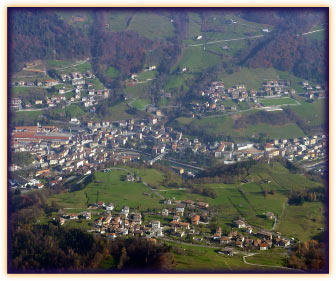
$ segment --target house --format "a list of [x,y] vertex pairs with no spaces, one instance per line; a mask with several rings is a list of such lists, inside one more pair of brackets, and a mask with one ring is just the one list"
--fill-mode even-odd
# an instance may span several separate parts
[[198,215],[193,215],[191,219],[191,223],[197,225],[199,224],[200,216]]
[[269,219],[274,219],[275,217],[275,215],[271,212],[267,212],[266,214],[266,218]]
[[53,79],[49,79],[51,80],[46,80],[45,83],[46,86],[50,87],[54,86],[58,84],[58,81]]
[[233,256],[233,249],[229,247],[225,247],[225,248],[218,252],[221,253],[222,253],[229,256]]
[[142,223],[141,216],[142,218],[141,214],[134,214],[133,217],[133,222],[135,222],[137,224],[141,224]]
[[112,211],[114,208],[114,204],[112,203],[110,203],[106,205],[105,208],[107,210],[108,210]]
[[201,208],[208,208],[209,206],[209,204],[205,202],[197,202],[196,205]]
[[171,205],[172,203],[170,199],[166,199],[162,202],[165,204],[167,204]]
[[234,220],[234,225],[238,228],[245,228],[246,226],[245,222],[241,220],[236,220],[235,222]]
[[98,208],[104,208],[105,207],[105,203],[101,201],[98,201],[97,205],[98,203]]
[[272,239],[272,233],[265,231],[259,231],[257,234],[257,236],[270,240]]
[[180,216],[176,215],[174,216],[173,217],[173,221],[179,222],[180,220]]
[[128,206],[124,206],[121,211],[123,214],[128,214],[129,212],[129,207]]
[[64,224],[66,220],[64,218],[60,217],[58,218],[57,219],[57,223],[60,225],[64,225]]
[[246,232],[250,234],[254,231],[253,230],[251,226],[249,226],[246,228]]
[[282,239],[279,243],[280,246],[282,247],[286,247],[290,245],[290,241],[285,239]]
[[168,209],[163,209],[161,213],[162,213],[163,216],[168,216],[169,214],[169,213]]
[[152,228],[155,229],[160,228],[160,221],[159,220],[155,220],[151,222]]
[[220,244],[229,244],[231,240],[229,237],[226,237],[224,236],[220,238]]
[[266,243],[260,243],[259,246],[259,250],[267,250],[268,248],[268,244]]
[[178,204],[176,207],[176,212],[182,212],[183,214],[185,206],[186,205],[180,204]]
[[78,214],[70,214],[68,215],[69,219],[78,219]]
[[236,241],[235,244],[236,247],[243,248],[243,241]]

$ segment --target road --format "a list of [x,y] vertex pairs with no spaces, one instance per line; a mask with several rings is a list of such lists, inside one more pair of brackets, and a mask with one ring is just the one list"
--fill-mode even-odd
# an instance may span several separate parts
[[312,32],[307,32],[302,34],[303,36],[313,33],[325,30],[323,29],[318,29],[320,30],[310,31]]
[[202,245],[190,243],[183,242],[170,239],[166,238],[160,238],[160,239],[165,241],[172,242],[183,245],[191,246],[195,246],[205,248],[219,249],[221,247],[219,246],[214,246],[206,245]]
[[88,58],[83,61],[79,61],[72,65],[64,67],[58,68],[54,68],[57,70],[63,70],[69,68],[75,67],[79,65],[83,64],[90,60],[90,58]]
[[280,216],[279,215],[279,219],[278,220],[276,216],[274,222],[274,223],[271,229],[273,231],[276,227],[276,225],[280,223],[280,219],[281,219],[284,213],[286,204],[284,201],[282,208],[282,212]]
[[195,44],[185,46],[187,47],[191,47],[202,46],[206,45],[219,43],[223,42],[227,42],[234,41],[250,39],[264,37],[264,35],[257,35],[253,36],[245,37],[230,39],[226,39],[214,41],[209,42],[200,44]]
[[313,169],[317,166],[324,164],[326,164],[326,162],[327,161],[323,160],[321,161],[320,161],[316,163],[309,165],[303,165],[303,168],[308,171]]
[[253,254],[250,254],[243,256],[243,259],[244,263],[250,265],[255,266],[266,267],[277,268],[284,269],[288,270],[295,271],[303,273],[304,271],[297,269],[281,266],[271,265],[266,265],[250,263],[246,261],[246,258],[252,256],[256,255],[256,253],[251,253]]
[[191,165],[179,162],[178,162],[175,160],[171,158],[170,158],[166,159],[166,160],[173,163],[178,164],[182,166],[184,166],[197,170],[203,171],[206,169],[203,169],[203,168]]

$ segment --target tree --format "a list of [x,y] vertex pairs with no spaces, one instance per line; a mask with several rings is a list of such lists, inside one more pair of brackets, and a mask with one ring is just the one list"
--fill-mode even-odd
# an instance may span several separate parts
[[125,247],[122,248],[122,249],[120,258],[119,263],[117,267],[119,269],[123,269],[123,268],[129,259],[128,255],[127,257],[127,252]]

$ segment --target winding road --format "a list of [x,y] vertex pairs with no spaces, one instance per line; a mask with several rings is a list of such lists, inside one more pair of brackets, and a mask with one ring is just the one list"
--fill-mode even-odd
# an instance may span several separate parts
[[251,253],[253,254],[250,254],[243,256],[243,260],[245,264],[251,265],[253,266],[266,267],[277,268],[284,269],[288,270],[295,271],[303,273],[304,271],[298,269],[286,267],[284,266],[269,265],[265,265],[252,263],[247,262],[246,259],[248,257],[256,255],[256,253]]

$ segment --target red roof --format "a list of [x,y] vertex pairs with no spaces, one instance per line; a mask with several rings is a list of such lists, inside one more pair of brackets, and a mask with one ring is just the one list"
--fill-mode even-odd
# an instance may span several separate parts
[[13,138],[16,139],[33,139],[50,140],[54,139],[61,140],[67,140],[70,138],[66,136],[53,135],[55,136],[47,135],[36,135],[35,133],[29,132],[14,132],[13,134]]

